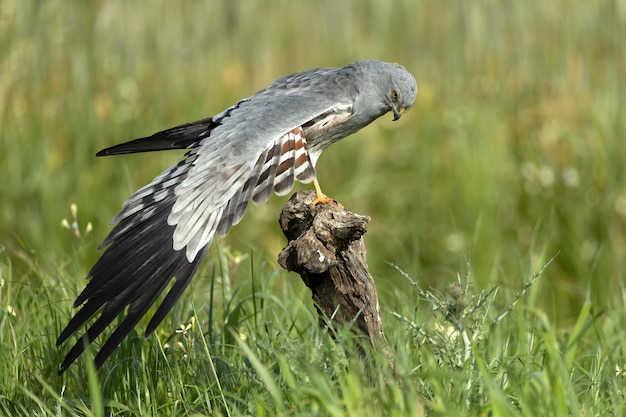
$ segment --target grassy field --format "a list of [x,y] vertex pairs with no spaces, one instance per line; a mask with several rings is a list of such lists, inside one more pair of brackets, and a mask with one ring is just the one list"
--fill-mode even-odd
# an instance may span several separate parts
[[[296,2],[230,1],[185,2],[63,1],[0,1],[0,416],[94,415],[321,416],[579,416],[626,415],[626,105],[625,0],[500,2],[384,0]],[[400,62],[416,76],[420,90],[415,106],[396,124],[389,115],[326,151],[317,166],[323,190],[355,212],[373,217],[366,238],[369,264],[379,290],[384,325],[394,359],[393,369],[383,353],[372,351],[366,365],[354,354],[354,335],[338,327],[333,338],[319,329],[309,293],[297,277],[280,270],[275,259],[285,242],[276,221],[286,196],[249,209],[245,220],[215,245],[186,295],[151,338],[143,339],[144,322],[97,373],[84,358],[60,377],[56,371],[65,352],[53,343],[71,313],[71,303],[85,285],[84,276],[99,255],[96,249],[125,198],[177,160],[176,152],[96,159],[93,154],[105,147],[218,112],[284,74],[318,66],[336,66],[369,58]]]

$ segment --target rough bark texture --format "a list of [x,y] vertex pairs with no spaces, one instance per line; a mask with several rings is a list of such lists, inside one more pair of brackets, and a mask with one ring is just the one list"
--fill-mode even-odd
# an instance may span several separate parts
[[311,205],[317,195],[312,191],[302,191],[293,195],[284,207],[279,219],[280,226],[288,240],[288,244],[279,255],[278,262],[285,269],[298,273],[311,292],[320,318],[320,325],[324,327],[328,318],[340,323],[352,324],[353,330],[364,333],[372,344],[387,351],[386,339],[383,332],[377,293],[374,282],[367,268],[365,245],[362,240],[370,218],[352,213],[341,206],[330,204]]

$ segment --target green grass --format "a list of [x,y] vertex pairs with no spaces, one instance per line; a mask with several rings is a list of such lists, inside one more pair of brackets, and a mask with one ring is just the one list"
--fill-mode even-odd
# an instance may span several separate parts
[[[354,336],[345,328],[332,328],[333,337],[317,328],[314,310],[306,301],[307,293],[296,280],[284,280],[284,275],[260,263],[254,284],[244,285],[229,294],[236,262],[228,261],[228,252],[220,252],[223,264],[217,271],[202,270],[201,277],[213,285],[212,290],[185,297],[156,335],[146,340],[134,333],[98,372],[94,370],[89,354],[62,376],[56,374],[61,356],[53,341],[70,310],[58,306],[65,295],[63,286],[24,285],[5,263],[3,272],[2,361],[0,413],[8,416],[31,415],[341,415],[370,416],[441,415],[623,415],[626,411],[624,399],[624,311],[617,313],[600,312],[588,301],[579,313],[575,325],[566,330],[555,327],[548,313],[536,305],[537,295],[544,287],[550,265],[524,280],[517,294],[501,295],[496,287],[479,291],[469,274],[458,276],[444,292],[424,291],[414,279],[399,269],[396,274],[407,283],[405,298],[393,308],[386,308],[386,330],[394,360],[391,366],[384,352],[371,350],[365,363],[358,356]],[[220,294],[220,307],[211,309],[210,299]],[[44,279],[33,272],[31,280]],[[28,312],[28,318],[14,312]]]
[[[0,415],[398,415],[625,415],[626,351],[621,340],[626,328],[626,115],[626,53],[623,38],[626,10],[624,1],[438,2],[434,1],[202,2],[86,2],[53,0],[45,2],[3,0],[0,9]],[[338,66],[364,57],[400,62],[416,76],[420,90],[415,106],[396,124],[388,116],[325,152],[317,167],[324,191],[354,211],[373,217],[366,239],[370,269],[378,285],[385,329],[396,364],[392,370],[383,354],[374,351],[365,367],[353,353],[354,338],[343,329],[335,329],[335,340],[319,330],[309,294],[297,277],[279,270],[274,258],[285,243],[276,222],[284,197],[250,209],[243,222],[217,243],[184,298],[150,339],[143,340],[141,324],[99,372],[92,371],[86,357],[61,377],[55,374],[64,352],[53,345],[71,312],[71,304],[84,285],[84,275],[99,256],[96,247],[125,198],[171,164],[179,156],[175,152],[95,160],[93,155],[101,148],[214,113],[261,88],[278,75],[316,66]],[[80,236],[62,226],[63,219],[73,222],[70,204],[77,203]],[[529,280],[554,256],[531,286]]]

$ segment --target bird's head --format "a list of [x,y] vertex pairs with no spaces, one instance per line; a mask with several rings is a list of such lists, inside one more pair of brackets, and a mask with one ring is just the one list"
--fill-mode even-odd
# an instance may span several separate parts
[[418,89],[416,81],[412,74],[403,67],[398,64],[390,64],[392,68],[389,72],[389,78],[386,84],[386,90],[382,92],[386,95],[386,101],[390,109],[394,115],[394,121],[399,119],[405,111],[409,109],[415,101]]

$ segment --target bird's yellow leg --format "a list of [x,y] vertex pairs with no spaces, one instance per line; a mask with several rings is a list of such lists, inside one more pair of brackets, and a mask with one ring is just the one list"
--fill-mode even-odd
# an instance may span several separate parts
[[312,202],[313,205],[322,204],[338,204],[336,201],[328,197],[323,193],[319,184],[316,177],[313,180],[313,184],[317,195],[316,199]]

